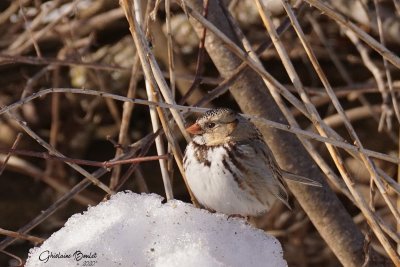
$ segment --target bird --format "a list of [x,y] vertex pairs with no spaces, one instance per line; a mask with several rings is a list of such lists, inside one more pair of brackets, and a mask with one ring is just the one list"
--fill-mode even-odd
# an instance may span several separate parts
[[188,186],[199,203],[204,207],[210,210],[228,215],[245,217],[262,215],[268,211],[277,199],[290,208],[286,186],[284,178],[313,186],[321,186],[321,184],[308,178],[285,171],[280,168],[271,150],[265,142],[260,132],[252,122],[230,108],[216,108],[206,112],[185,130],[193,136],[192,141],[186,146],[183,162],[185,174]]

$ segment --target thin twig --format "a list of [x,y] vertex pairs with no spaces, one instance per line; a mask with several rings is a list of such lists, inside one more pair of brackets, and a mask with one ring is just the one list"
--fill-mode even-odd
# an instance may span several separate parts
[[18,266],[17,264],[16,267],[22,267],[24,264],[23,260],[19,257],[15,255],[4,250],[0,250],[1,253],[3,253],[8,256],[14,259],[18,262]]
[[[68,88],[51,88],[42,90],[16,102],[0,109],[0,115],[10,111],[34,99],[42,97],[45,95],[53,93],[61,93],[84,94],[102,97],[108,97],[120,101],[165,108],[174,109],[178,111],[203,113],[210,109],[204,108],[183,106],[145,100],[134,98],[129,98],[113,94],[101,92],[94,90]],[[358,148],[346,142],[340,141],[335,139],[324,137],[320,135],[294,127],[253,116],[242,114],[244,116],[251,119],[257,120],[271,127],[290,132],[294,134],[303,136],[322,142],[329,143],[338,147],[350,150],[350,151],[357,152],[361,151],[367,155],[370,156],[397,164],[400,164],[400,159],[395,157],[374,151],[363,148],[363,149]]]
[[81,165],[108,168],[118,165],[128,164],[148,161],[152,161],[162,159],[166,159],[170,156],[167,154],[154,156],[150,156],[121,160],[115,161],[117,160],[101,162],[88,160],[76,159],[72,158],[55,156],[45,152],[38,152],[27,150],[21,150],[13,148],[9,149],[0,148],[0,152],[18,155],[34,157],[49,160],[54,160],[73,163]]
[[[0,66],[10,64],[20,63],[24,64],[35,65],[43,65],[66,66],[80,66],[92,69],[111,71],[128,71],[133,68],[112,64],[83,62],[81,61],[70,59],[57,59],[46,57],[39,58],[35,57],[25,56],[16,56],[1,54],[0,52],[0,58],[7,59],[7,61],[0,61]],[[202,76],[201,78],[203,83],[215,85],[220,83],[222,79]],[[186,75],[175,73],[176,80],[192,81],[195,77],[191,75]],[[169,73],[164,71],[163,70],[162,75],[166,78],[170,78]],[[143,75],[143,70],[137,70],[137,74]]]
[[165,0],[166,21],[167,36],[168,54],[168,60],[170,88],[171,88],[173,98],[175,99],[175,92],[176,88],[175,83],[175,65],[174,60],[173,41],[172,37],[171,20],[170,0]]
[[24,234],[18,232],[2,229],[4,228],[0,228],[0,234],[3,235],[11,237],[16,239],[20,239],[29,241],[36,245],[43,243],[45,239],[44,239],[30,235]]
[[358,38],[353,32],[349,30],[345,30],[345,33],[348,37],[353,43],[359,52],[362,59],[367,69],[371,72],[374,77],[377,84],[378,89],[382,96],[382,111],[378,129],[381,131],[388,111],[387,104],[388,93],[386,91],[385,83],[382,76],[381,72],[374,62],[371,59],[365,46],[360,42]]
[[[0,176],[1,176],[6,167],[9,160],[12,154],[12,151],[8,151],[6,157],[3,162],[1,166],[0,167]],[[15,150],[18,145],[19,142],[22,136],[22,133],[18,133],[18,134],[12,146],[11,150]]]
[[[39,58],[43,55],[42,54],[36,40],[33,38],[33,34],[26,17],[25,14],[23,7],[23,4],[21,0],[17,1],[19,2],[21,13],[24,20],[26,26],[27,32],[28,33],[34,47],[36,53]],[[40,16],[35,17],[38,18],[40,18]]]

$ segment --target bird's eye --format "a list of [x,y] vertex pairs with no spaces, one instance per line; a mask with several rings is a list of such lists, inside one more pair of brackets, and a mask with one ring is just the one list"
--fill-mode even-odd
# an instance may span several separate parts
[[207,126],[207,128],[211,129],[215,127],[216,124],[214,123],[209,123],[205,126]]

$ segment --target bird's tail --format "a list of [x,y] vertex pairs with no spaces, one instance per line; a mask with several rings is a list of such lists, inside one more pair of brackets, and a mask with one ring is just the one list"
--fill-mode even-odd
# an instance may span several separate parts
[[311,186],[320,187],[322,187],[321,183],[318,182],[302,176],[298,175],[285,171],[283,171],[282,175],[285,179],[296,182]]

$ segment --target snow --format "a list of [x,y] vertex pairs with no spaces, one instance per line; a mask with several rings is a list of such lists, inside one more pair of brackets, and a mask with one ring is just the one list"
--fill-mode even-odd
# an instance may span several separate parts
[[213,214],[207,211],[195,208],[190,204],[175,200],[162,204],[162,197],[154,194],[137,194],[130,192],[120,192],[107,201],[89,209],[82,214],[75,214],[66,223],[64,227],[55,233],[40,246],[30,250],[26,266],[97,266],[155,266],[159,267],[188,266],[269,266],[273,267],[288,266],[283,258],[281,245],[275,238],[266,234],[261,230],[254,228],[241,219],[229,218],[221,214]]

